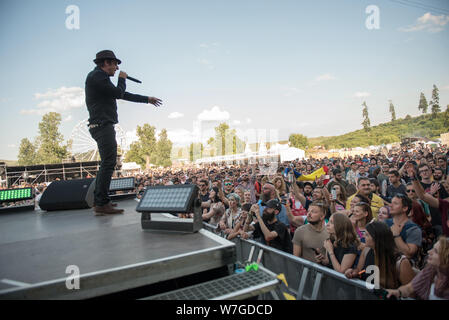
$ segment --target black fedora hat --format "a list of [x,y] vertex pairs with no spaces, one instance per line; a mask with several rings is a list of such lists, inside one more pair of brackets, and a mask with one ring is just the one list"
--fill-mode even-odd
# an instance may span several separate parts
[[116,60],[118,64],[121,64],[121,60],[119,60],[111,50],[102,50],[96,54],[96,59],[92,60],[94,61],[94,63],[100,62],[99,61],[107,59],[111,59]]

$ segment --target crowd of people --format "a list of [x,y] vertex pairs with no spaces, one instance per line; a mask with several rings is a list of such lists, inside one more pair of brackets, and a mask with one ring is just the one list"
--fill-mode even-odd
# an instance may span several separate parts
[[[275,171],[267,170],[268,166],[260,164],[230,165],[213,164],[178,168],[158,168],[135,176],[137,198],[141,198],[148,186],[163,185],[194,184],[198,186],[198,197],[201,202],[202,219],[214,229],[216,233],[230,240],[234,238],[252,239],[279,250],[330,268],[350,278],[366,279],[368,266],[378,266],[381,286],[387,290],[389,296],[429,299],[449,299],[449,149],[443,146],[433,150],[417,144],[411,151],[408,147],[383,154],[338,158],[310,159],[279,163]],[[312,180],[306,180],[300,177],[313,174],[324,167],[326,172]],[[36,194],[42,194],[46,185],[36,185]],[[194,214],[178,214],[182,218],[189,218]]]
[[[449,299],[449,182],[448,149],[444,147],[432,150],[419,145],[411,151],[406,148],[383,154],[338,158],[311,159],[279,163],[276,172],[268,173],[258,164],[229,166],[211,165],[174,170],[170,168],[136,176],[138,197],[142,196],[147,185],[198,184],[203,220],[214,228],[217,233],[228,239],[236,238],[253,239],[271,247],[328,267],[351,278],[367,279],[367,266],[374,265],[379,268],[381,286],[387,290],[389,296],[429,299]],[[327,174],[310,181],[302,181],[301,176],[312,174],[320,168],[326,168]],[[186,218],[192,215],[179,215]]]

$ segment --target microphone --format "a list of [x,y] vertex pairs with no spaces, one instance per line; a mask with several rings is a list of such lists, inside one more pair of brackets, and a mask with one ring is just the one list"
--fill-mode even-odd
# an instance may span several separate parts
[[132,77],[128,76],[127,75],[127,79],[133,81],[133,82],[142,83],[141,81]]

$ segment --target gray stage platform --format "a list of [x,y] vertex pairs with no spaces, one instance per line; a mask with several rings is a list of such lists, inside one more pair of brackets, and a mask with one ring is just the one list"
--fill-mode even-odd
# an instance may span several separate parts
[[[141,230],[141,214],[134,211],[138,203],[132,199],[119,202],[119,206],[125,209],[125,213],[121,215],[95,217],[92,209],[46,212],[40,211],[16,213],[4,213],[0,215],[0,299],[80,299],[96,297],[218,268],[234,263],[236,259],[235,244],[204,230],[194,233],[183,233]],[[66,268],[71,265],[77,266],[80,271],[80,289],[69,290],[66,286],[66,279],[71,275],[66,273]]]

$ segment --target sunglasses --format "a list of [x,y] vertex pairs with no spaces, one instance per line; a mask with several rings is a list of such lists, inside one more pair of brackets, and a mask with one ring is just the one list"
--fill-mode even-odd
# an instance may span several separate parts
[[205,187],[207,185],[203,184],[198,185],[201,187]]
[[409,190],[411,189],[405,191],[408,193],[412,192],[415,193],[417,192],[414,190]]
[[233,184],[231,183],[225,183],[224,185],[226,186],[231,185]]

